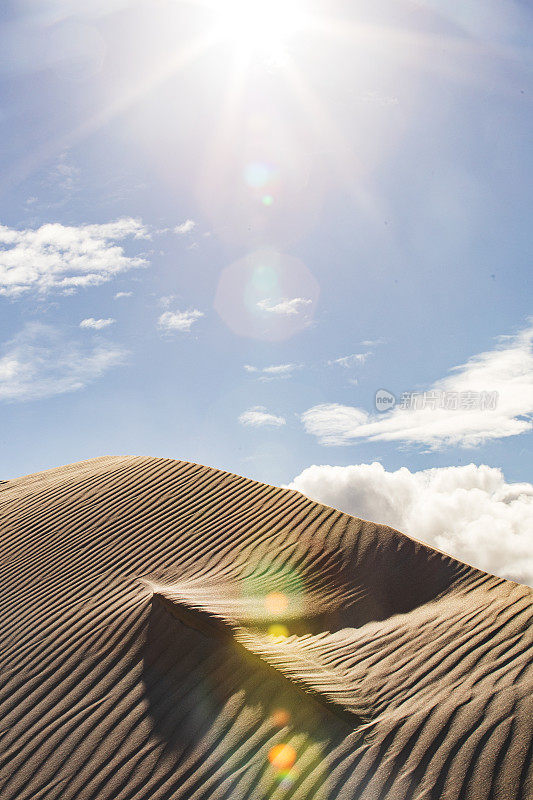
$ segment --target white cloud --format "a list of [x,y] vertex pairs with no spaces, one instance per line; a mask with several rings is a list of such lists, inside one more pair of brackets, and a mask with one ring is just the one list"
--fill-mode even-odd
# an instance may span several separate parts
[[294,371],[301,368],[302,364],[290,363],[274,365],[260,368],[250,365],[244,365],[245,371],[251,373],[259,375],[259,380],[266,381],[281,378],[286,378],[293,374]]
[[59,223],[47,223],[36,229],[17,230],[0,225],[0,295],[15,296],[33,289],[43,293],[54,290],[73,291],[83,287],[100,285],[125,270],[147,266],[147,261],[139,256],[128,256],[118,242],[130,237],[137,239],[148,237],[147,229],[139,219],[123,218],[114,222],[96,225],[65,226]]
[[525,583],[533,584],[533,550],[531,546],[531,533],[533,529],[533,483],[507,483],[501,470],[484,465],[437,468],[416,472],[403,468],[390,473],[379,463],[345,466],[311,466],[296,477],[289,486],[312,498],[364,519],[387,524],[488,572]]
[[297,297],[293,298],[282,298],[279,302],[274,302],[270,299],[262,300],[256,303],[261,310],[271,314],[283,316],[292,316],[300,313],[304,308],[312,303],[312,300],[306,298]]
[[320,404],[305,411],[301,416],[306,432],[315,435],[321,444],[329,446],[351,444],[356,432],[362,429],[368,421],[369,416],[364,410],[354,407],[344,406],[340,404]]
[[50,326],[31,322],[20,334],[0,347],[0,400],[9,401],[23,401],[53,396],[82,389],[105,374],[110,369],[125,362],[126,352],[119,347],[101,342],[94,347],[84,342],[70,341],[58,330]]
[[264,406],[255,406],[242,413],[239,417],[239,421],[242,425],[252,427],[280,427],[286,424],[286,420],[282,417],[268,412]]
[[261,370],[264,374],[273,375],[285,375],[290,373],[297,369],[299,365],[291,363],[286,363],[288,364],[273,365],[265,367]]
[[[521,434],[532,429],[533,401],[533,325],[512,337],[504,337],[494,349],[472,357],[467,363],[453,369],[450,376],[433,384],[426,399],[420,397],[421,408],[396,408],[383,415],[371,415],[361,409],[334,403],[314,406],[303,413],[302,418],[306,431],[316,436],[320,443],[327,445],[348,445],[359,439],[374,441],[396,441],[427,445],[434,448],[450,445],[475,446],[490,440]],[[459,403],[457,410],[438,407],[443,397]],[[469,393],[474,393],[474,405],[470,408],[466,407]]]
[[66,192],[71,192],[74,188],[81,171],[70,162],[70,156],[68,152],[61,154],[56,165],[52,169],[50,173],[50,178],[58,183],[61,189]]
[[119,291],[121,292],[117,292],[114,296],[114,299],[118,299],[130,297],[134,294],[130,291]]
[[161,307],[166,308],[168,309],[173,302],[175,301],[176,297],[175,295],[169,295],[165,296],[161,296],[158,301]]
[[99,330],[106,328],[114,324],[116,320],[112,318],[100,319],[96,319],[91,317],[85,319],[80,322],[80,328]]
[[190,309],[192,310],[172,312],[168,311],[163,313],[159,318],[158,323],[159,328],[166,332],[180,331],[181,332],[189,332],[193,324],[205,315],[197,309]]
[[179,235],[184,235],[192,231],[196,226],[196,222],[191,219],[187,219],[182,223],[178,225],[174,228],[174,232]]
[[333,366],[337,365],[345,368],[349,368],[358,365],[364,365],[367,359],[370,357],[371,353],[367,352],[365,353],[356,353],[328,361],[328,366]]

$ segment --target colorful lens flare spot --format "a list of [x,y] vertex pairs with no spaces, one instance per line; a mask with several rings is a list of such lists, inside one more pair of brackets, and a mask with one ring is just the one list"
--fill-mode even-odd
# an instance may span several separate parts
[[272,195],[264,195],[262,198],[262,202],[264,206],[269,207],[273,205],[274,201],[274,199]]
[[258,263],[254,267],[247,283],[244,287],[244,302],[248,311],[255,316],[259,314],[257,304],[266,297],[277,297],[280,291],[279,286],[279,276],[276,268],[266,263]]
[[270,762],[274,768],[280,771],[289,771],[295,764],[297,755],[295,748],[288,744],[280,744],[271,748],[268,757]]
[[294,785],[295,781],[295,777],[289,772],[289,773],[282,775],[278,785],[281,790],[287,790],[291,789]]
[[280,624],[274,624],[269,626],[268,631],[269,635],[275,638],[286,638],[289,636],[289,632],[288,628],[284,625]]
[[290,718],[289,712],[284,709],[279,708],[273,711],[270,718],[272,723],[276,726],[282,728],[289,724]]
[[276,170],[272,167],[264,163],[258,162],[252,162],[245,167],[244,175],[246,184],[251,188],[264,188],[269,182],[275,178],[276,174]]
[[[286,340],[305,328],[309,327],[319,295],[319,286],[303,262],[272,249],[262,249],[251,253],[222,270],[214,301],[214,307],[226,325],[238,335],[273,341]],[[295,591],[291,589],[291,604]],[[259,213],[266,217],[266,209]],[[279,583],[274,585],[282,588]]]
[[279,616],[287,610],[289,603],[289,598],[282,592],[275,591],[268,594],[265,598],[265,606],[267,611],[271,614]]

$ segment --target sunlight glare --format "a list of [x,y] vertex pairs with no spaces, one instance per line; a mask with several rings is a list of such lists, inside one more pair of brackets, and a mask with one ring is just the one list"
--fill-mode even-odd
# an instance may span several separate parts
[[302,3],[297,0],[228,0],[217,4],[217,33],[220,40],[228,43],[237,51],[251,55],[259,55],[271,57],[280,54],[293,36],[305,27],[307,19]]

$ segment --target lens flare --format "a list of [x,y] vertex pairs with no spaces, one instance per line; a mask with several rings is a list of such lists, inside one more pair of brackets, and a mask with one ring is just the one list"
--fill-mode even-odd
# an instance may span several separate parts
[[266,163],[258,162],[252,162],[246,165],[244,175],[246,184],[251,188],[263,188],[277,177],[275,168]]
[[273,711],[270,718],[273,725],[280,728],[284,727],[288,725],[290,721],[290,713],[286,710],[282,708],[278,708]]
[[282,790],[287,790],[291,789],[294,785],[295,781],[295,777],[293,775],[291,771],[284,774],[280,773],[279,777],[281,778],[278,785]]
[[279,616],[285,612],[289,605],[289,599],[285,593],[276,591],[274,592],[270,592],[265,598],[265,607],[270,614]]
[[270,762],[275,769],[282,771],[289,771],[294,765],[296,761],[297,755],[295,748],[291,745],[287,744],[280,744],[271,748],[268,757]]
[[280,624],[274,624],[269,626],[268,631],[269,635],[275,638],[286,638],[289,636],[289,632],[288,628],[284,625]]
[[276,269],[269,261],[267,257],[259,258],[257,262],[254,266],[248,283],[244,288],[244,300],[247,310],[252,314],[257,315],[257,306],[259,302],[267,296],[272,295],[276,296],[279,292],[280,281],[280,277]]
[[281,188],[280,175],[279,169],[270,164],[259,161],[252,161],[247,164],[244,169],[244,181],[246,185],[251,191],[255,200],[267,208],[273,205],[275,196],[280,193]]
[[274,56],[283,50],[291,38],[306,27],[308,19],[299,0],[237,0],[217,0],[216,6],[218,11],[216,25],[217,35],[221,42],[229,44],[234,52],[252,55]]
[[320,293],[319,285],[307,267],[298,259],[268,248],[255,251],[227,267],[221,272],[213,306],[227,326],[238,335],[273,341],[285,340],[310,326]]

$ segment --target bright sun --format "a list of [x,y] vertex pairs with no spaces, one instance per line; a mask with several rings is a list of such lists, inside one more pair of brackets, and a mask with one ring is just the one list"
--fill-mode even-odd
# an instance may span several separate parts
[[279,54],[292,36],[304,28],[307,20],[302,3],[291,0],[225,0],[219,0],[216,9],[216,36],[222,41],[228,42],[232,47],[241,52],[269,56]]

